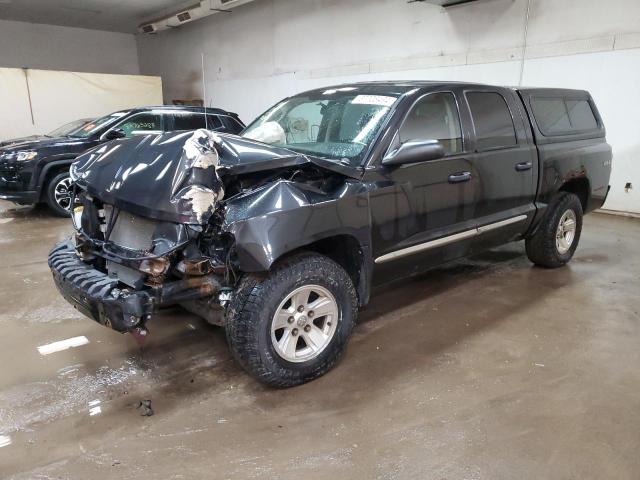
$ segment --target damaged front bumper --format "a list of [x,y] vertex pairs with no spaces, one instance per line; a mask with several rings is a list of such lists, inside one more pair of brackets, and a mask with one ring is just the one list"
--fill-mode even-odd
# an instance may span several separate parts
[[220,290],[221,284],[215,275],[190,277],[165,283],[158,286],[147,286],[137,290],[129,288],[107,274],[95,269],[81,260],[78,256],[71,241],[65,241],[57,245],[50,253],[48,261],[56,285],[63,297],[82,313],[101,324],[120,332],[128,332],[138,329],[144,329],[146,323],[159,308],[201,298],[210,297]]

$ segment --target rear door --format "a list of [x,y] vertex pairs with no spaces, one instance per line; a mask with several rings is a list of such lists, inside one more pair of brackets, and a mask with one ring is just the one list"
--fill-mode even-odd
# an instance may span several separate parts
[[531,132],[525,123],[521,103],[513,91],[506,89],[483,87],[473,88],[464,91],[465,104],[473,123],[473,165],[478,174],[478,200],[475,210],[476,225],[481,229],[474,243],[485,249],[494,244],[500,244],[525,231],[535,211],[534,205],[538,167],[536,150],[531,137]]

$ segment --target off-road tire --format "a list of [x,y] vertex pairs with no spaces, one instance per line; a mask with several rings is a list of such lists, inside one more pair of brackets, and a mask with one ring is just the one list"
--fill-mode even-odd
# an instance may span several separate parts
[[54,215],[61,217],[70,217],[70,211],[66,210],[59,205],[55,198],[55,189],[59,182],[66,178],[69,178],[69,173],[66,171],[56,174],[53,178],[49,179],[45,186],[45,200],[47,205]]
[[[324,374],[334,366],[344,351],[357,317],[357,297],[351,278],[341,266],[327,257],[314,253],[294,254],[280,262],[267,275],[247,274],[240,281],[228,309],[225,326],[227,340],[234,357],[245,370],[259,381],[273,387],[285,388],[303,384]],[[277,353],[271,340],[271,323],[276,310],[289,293],[303,285],[318,285],[328,290],[335,298],[338,308],[338,324],[330,341],[317,357],[301,363],[288,362]]]
[[[582,228],[583,214],[582,206],[578,197],[574,193],[562,192],[555,197],[536,231],[531,237],[527,238],[525,243],[527,256],[534,264],[547,268],[558,268],[570,261],[578,245]],[[576,221],[576,228],[573,240],[567,252],[561,254],[556,245],[556,233],[561,219],[567,210],[572,210]]]

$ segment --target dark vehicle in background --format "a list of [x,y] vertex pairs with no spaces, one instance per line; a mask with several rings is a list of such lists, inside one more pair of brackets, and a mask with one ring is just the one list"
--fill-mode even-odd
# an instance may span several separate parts
[[557,268],[571,260],[581,235],[583,215],[601,206],[608,195],[612,156],[601,118],[588,91],[552,89],[515,89],[464,83],[429,82],[383,83],[354,84],[316,90],[285,99],[260,117],[238,136],[199,131],[117,141],[84,154],[71,168],[76,198],[74,213],[75,236],[53,248],[48,260],[56,285],[67,300],[91,318],[118,331],[142,335],[158,308],[178,304],[224,328],[234,357],[251,375],[270,385],[286,388],[320,376],[334,365],[345,348],[360,308],[368,303],[372,287],[422,271],[436,265],[515,240],[525,240],[527,256],[538,266]]
[[0,142],[0,148],[8,146],[13,144],[50,138],[62,137],[68,135],[74,131],[79,129],[90,122],[94,120],[94,118],[86,118],[77,120],[67,123],[48,133],[43,135],[34,135],[1,141]]
[[114,139],[179,130],[193,130],[201,128],[208,128],[214,131],[239,133],[244,127],[237,114],[214,108],[193,107],[172,106],[138,108],[116,112],[84,124],[72,131],[60,135],[14,143],[0,149],[0,199],[9,200],[19,204],[30,204],[46,202],[53,212],[62,216],[68,216],[70,202],[70,190],[69,167],[76,157],[87,150]]

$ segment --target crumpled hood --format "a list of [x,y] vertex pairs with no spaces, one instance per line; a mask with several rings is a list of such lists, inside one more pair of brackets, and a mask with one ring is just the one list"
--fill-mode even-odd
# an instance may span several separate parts
[[215,205],[224,195],[224,188],[221,180],[225,175],[247,173],[283,167],[313,163],[349,176],[357,176],[361,171],[324,160],[310,158],[283,148],[275,147],[233,135],[215,133],[203,129],[194,131],[140,136],[107,143],[80,156],[72,166],[71,175],[75,182],[94,196],[105,202],[139,215],[162,220],[188,224],[205,224],[213,212]]

